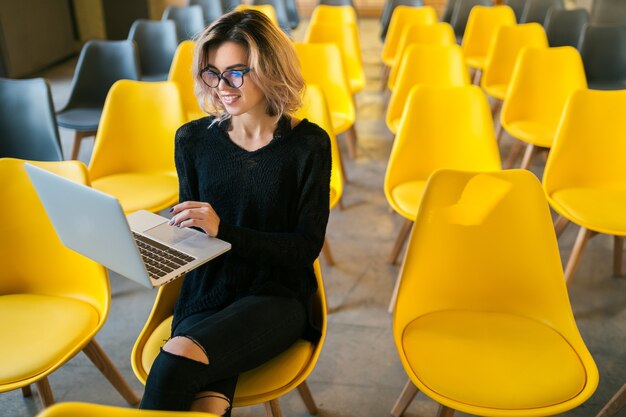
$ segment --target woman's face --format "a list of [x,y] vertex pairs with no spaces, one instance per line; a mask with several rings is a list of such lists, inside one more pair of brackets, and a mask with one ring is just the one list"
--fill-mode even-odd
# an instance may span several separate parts
[[[227,112],[232,116],[237,116],[249,113],[261,112],[260,115],[266,112],[267,104],[265,96],[263,92],[250,76],[250,72],[243,76],[243,83],[240,88],[231,87],[221,78],[217,88],[213,88],[213,92],[223,104]],[[209,50],[208,61],[209,69],[215,73],[220,74],[227,70],[240,70],[248,68],[248,60],[246,49],[238,43],[227,41],[217,47]]]

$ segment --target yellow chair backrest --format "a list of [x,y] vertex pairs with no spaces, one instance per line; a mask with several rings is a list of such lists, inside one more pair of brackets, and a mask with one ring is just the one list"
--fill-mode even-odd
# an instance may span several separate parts
[[44,410],[36,416],[39,417],[219,417],[213,414],[202,412],[198,412],[182,411],[178,412],[170,411],[144,410],[118,407],[96,404],[73,402],[65,402],[52,405]]
[[236,10],[256,10],[264,14],[277,26],[279,26],[278,20],[275,9],[272,5],[268,4],[261,4],[255,5],[241,4],[235,7]]
[[178,45],[168,76],[168,81],[175,82],[178,86],[181,95],[181,99],[187,122],[203,117],[207,115],[200,106],[194,91],[194,85],[195,83],[193,73],[194,69],[192,67],[194,50],[196,45],[194,41],[190,40],[185,40]]
[[[501,114],[502,125],[506,129],[511,120],[531,120],[551,128],[556,129],[561,117],[566,101],[572,92],[578,89],[587,87],[583,64],[579,53],[575,48],[569,46],[550,48],[524,48],[519,54]],[[544,147],[552,146],[552,140],[548,142],[535,144]]]
[[523,47],[544,48],[548,48],[548,43],[546,33],[541,25],[537,23],[522,24],[507,26],[500,26],[495,33],[494,39],[490,46],[486,59],[481,80],[481,85],[486,92],[490,95],[501,100],[505,99],[507,89],[510,82],[517,58],[520,52]]
[[468,65],[479,68],[484,67],[484,58],[487,54],[490,45],[498,28],[502,26],[511,26],[516,24],[516,19],[513,9],[508,5],[490,7],[484,6],[476,6],[471,9],[462,42],[462,47],[464,55],[468,61]]
[[443,46],[421,45],[414,44],[408,47],[399,68],[395,86],[390,98],[386,116],[386,123],[390,130],[395,133],[411,87],[420,85],[464,86],[470,83],[469,76],[460,46],[455,45]]
[[400,5],[395,8],[392,15],[383,47],[382,54],[382,59],[385,65],[392,66],[396,58],[400,38],[406,25],[411,24],[433,24],[437,23],[437,15],[435,10],[432,6],[414,7]]
[[357,24],[357,18],[356,13],[353,7],[348,5],[334,6],[322,4],[318,4],[312,12],[309,24],[316,22],[325,23],[332,23],[337,25],[345,23],[352,23]]
[[397,74],[403,57],[408,47],[413,44],[428,45],[456,45],[456,40],[452,26],[449,23],[443,22],[432,24],[410,24],[405,27],[399,40],[396,58],[390,72],[388,83],[389,90],[393,90],[397,78]]

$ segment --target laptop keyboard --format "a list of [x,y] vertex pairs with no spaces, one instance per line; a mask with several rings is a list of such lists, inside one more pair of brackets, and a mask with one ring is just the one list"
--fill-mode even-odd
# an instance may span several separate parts
[[151,278],[156,279],[160,278],[182,266],[183,266],[197,259],[193,257],[157,242],[145,236],[133,232],[133,236],[139,249],[142,258]]

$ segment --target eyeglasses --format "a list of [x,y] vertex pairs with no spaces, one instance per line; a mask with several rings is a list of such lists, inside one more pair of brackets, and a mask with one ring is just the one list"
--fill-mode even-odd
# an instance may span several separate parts
[[243,85],[244,79],[244,75],[250,72],[251,68],[235,69],[230,69],[226,70],[221,73],[217,73],[205,67],[200,74],[203,81],[209,88],[217,88],[221,79],[230,87],[235,88],[239,88]]

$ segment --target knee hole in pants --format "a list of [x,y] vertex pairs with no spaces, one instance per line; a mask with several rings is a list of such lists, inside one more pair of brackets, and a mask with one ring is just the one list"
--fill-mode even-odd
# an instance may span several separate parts
[[163,346],[163,350],[171,354],[187,358],[208,365],[209,361],[208,355],[203,347],[194,339],[188,336],[177,336],[172,338]]

